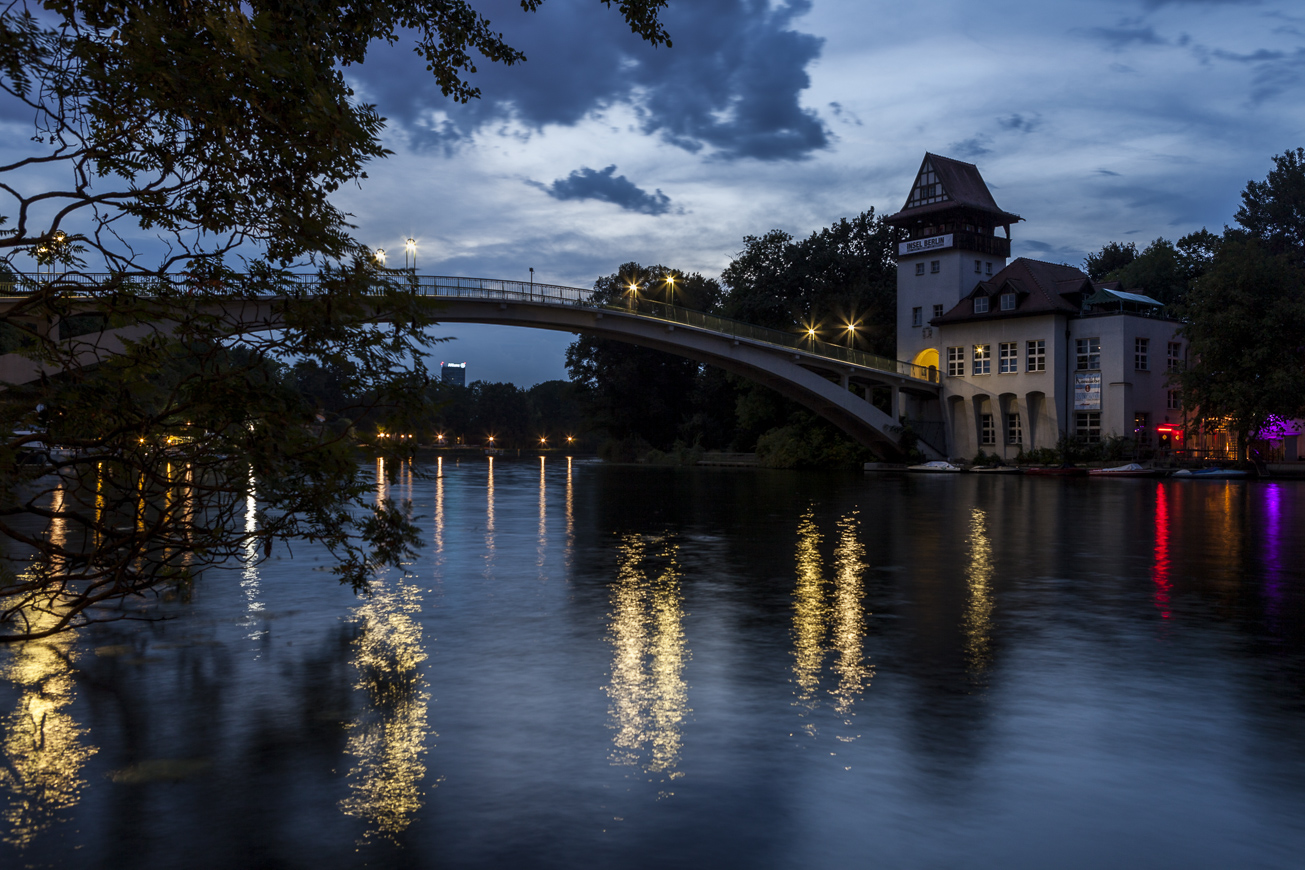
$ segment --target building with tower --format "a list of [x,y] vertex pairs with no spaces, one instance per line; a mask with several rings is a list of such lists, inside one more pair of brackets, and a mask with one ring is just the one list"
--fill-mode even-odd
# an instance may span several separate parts
[[1117,283],[1093,283],[1079,268],[1024,258],[1010,259],[1010,227],[1023,219],[998,207],[975,165],[926,153],[902,210],[885,220],[898,229],[897,358],[937,369],[941,375],[941,405],[907,397],[906,417],[920,420],[922,432],[937,431],[935,446],[954,457],[970,457],[982,450],[1011,461],[1022,451],[1054,446],[1066,434],[1092,443],[1110,436],[1125,436],[1161,449],[1181,446],[1183,413],[1180,398],[1166,376],[1184,364],[1187,350],[1176,321],[1165,316],[1159,301],[1123,290]]

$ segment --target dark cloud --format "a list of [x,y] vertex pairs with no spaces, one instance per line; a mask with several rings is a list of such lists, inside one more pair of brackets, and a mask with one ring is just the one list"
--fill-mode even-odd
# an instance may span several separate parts
[[1142,6],[1149,9],[1154,9],[1170,5],[1215,6],[1242,5],[1260,5],[1261,0],[1142,0]]
[[1002,129],[1027,133],[1032,131],[1041,124],[1041,119],[1040,115],[1036,115],[1027,117],[1018,113],[1014,113],[1007,117],[998,119],[998,124]]
[[415,147],[453,147],[478,131],[514,120],[534,131],[550,124],[571,125],[619,103],[634,107],[642,130],[692,152],[707,150],[719,158],[800,159],[829,144],[829,132],[816,113],[800,106],[800,95],[810,84],[807,68],[820,54],[823,40],[791,29],[794,18],[810,10],[811,0],[705,0],[670,4],[663,17],[675,45],[654,49],[632,36],[618,15],[589,0],[552,0],[534,14],[521,13],[514,0],[486,0],[482,7],[496,29],[527,54],[528,62],[509,68],[484,62],[472,81],[482,89],[483,98],[460,106],[443,99],[418,60],[397,51],[379,51],[351,74],[383,113],[410,133]]
[[951,143],[948,147],[948,154],[964,158],[977,158],[991,153],[991,149],[987,147],[992,141],[989,137],[979,134],[971,138]]
[[1169,45],[1168,41],[1157,34],[1153,27],[1147,26],[1126,25],[1115,27],[1104,27],[1088,28],[1083,31],[1091,38],[1103,43],[1113,50],[1118,51],[1134,45]]
[[592,199],[612,203],[628,210],[651,215],[665,214],[670,208],[670,199],[659,189],[651,194],[640,188],[624,176],[615,175],[616,166],[612,164],[601,170],[583,167],[570,173],[566,179],[557,179],[549,186],[533,183],[558,200],[577,200]]
[[1199,61],[1206,64],[1216,60],[1249,66],[1253,69],[1252,80],[1251,103],[1257,104],[1286,91],[1296,88],[1305,83],[1305,48],[1297,48],[1291,51],[1260,49],[1246,54],[1198,45],[1192,51]]
[[845,123],[857,126],[863,126],[861,119],[853,112],[843,107],[841,103],[837,102],[830,102],[828,105],[836,118]]

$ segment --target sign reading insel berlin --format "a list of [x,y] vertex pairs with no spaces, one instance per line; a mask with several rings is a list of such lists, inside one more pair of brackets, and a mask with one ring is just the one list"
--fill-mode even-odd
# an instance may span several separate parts
[[1075,410],[1101,410],[1101,372],[1094,372],[1088,373],[1080,372],[1075,374],[1075,389],[1074,406]]
[[911,254],[916,254],[938,249],[953,247],[953,234],[946,234],[899,243],[899,256]]

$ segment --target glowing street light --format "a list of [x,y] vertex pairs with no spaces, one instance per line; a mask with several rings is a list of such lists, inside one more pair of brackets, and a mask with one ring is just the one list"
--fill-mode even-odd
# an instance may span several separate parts
[[444,434],[440,433],[441,434],[437,434],[437,441],[442,445],[444,444],[445,438]]
[[630,299],[630,304],[632,308],[636,302],[637,304],[639,286],[636,282],[631,281],[628,286],[628,292]]
[[410,237],[406,240],[405,247],[405,266],[407,266],[409,256],[411,256],[411,268],[415,270],[417,263],[416,259],[417,247],[415,239]]
[[574,437],[569,435],[565,437],[568,444],[572,444],[574,441]]
[[665,282],[668,289],[668,299],[670,304],[673,305],[674,303],[675,277],[672,273],[665,276]]
[[378,265],[384,267],[386,260],[386,251],[382,248],[378,248],[375,253],[375,259]]
[[858,327],[857,323],[853,322],[846,325],[846,330],[848,335],[849,347],[853,347],[855,343],[856,331]]
[[546,447],[546,438],[545,436],[541,436],[539,440],[541,447]]

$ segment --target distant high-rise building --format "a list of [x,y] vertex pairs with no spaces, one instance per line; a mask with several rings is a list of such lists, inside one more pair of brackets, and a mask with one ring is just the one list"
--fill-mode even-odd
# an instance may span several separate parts
[[466,386],[466,373],[467,363],[447,363],[441,362],[441,382],[461,386]]

